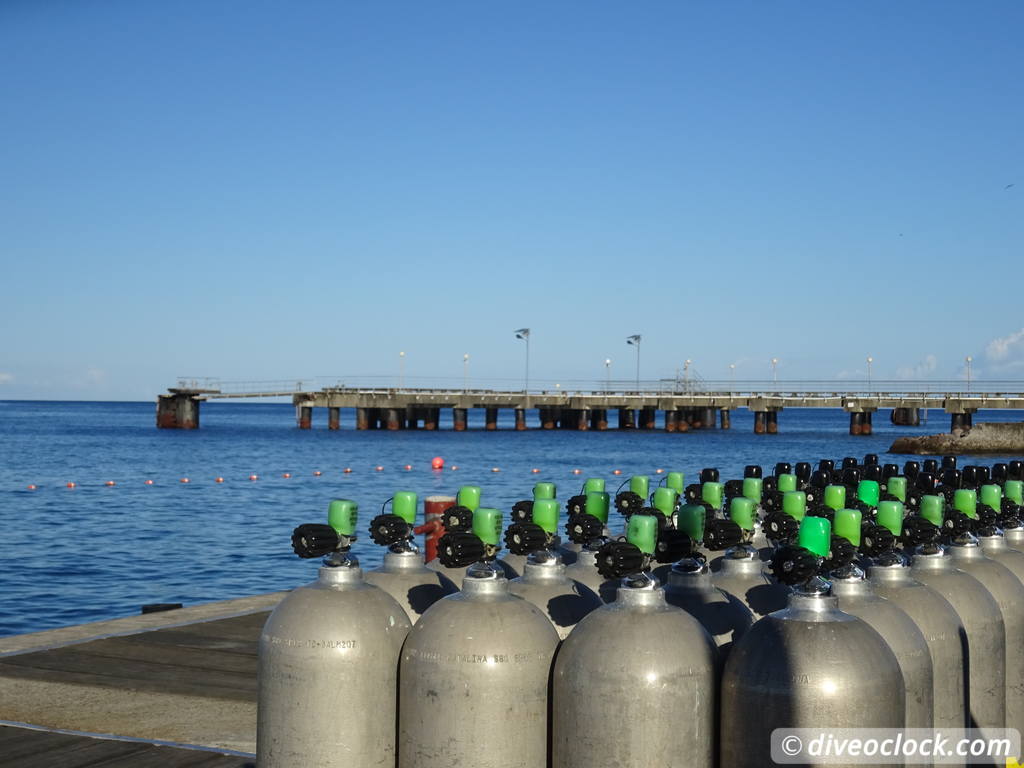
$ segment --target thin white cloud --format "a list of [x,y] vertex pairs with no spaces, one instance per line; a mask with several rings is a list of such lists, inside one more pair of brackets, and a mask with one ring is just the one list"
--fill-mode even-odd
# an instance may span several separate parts
[[5,384],[12,383],[15,378],[13,374],[4,372],[0,372],[0,384]]
[[896,372],[896,378],[900,380],[915,380],[926,379],[933,375],[937,368],[938,362],[936,355],[930,353],[920,361],[912,365],[908,365],[899,367]]
[[985,358],[994,363],[1002,363],[1011,359],[1021,360],[1024,356],[1024,328],[1023,328],[1004,337],[993,339],[985,347]]

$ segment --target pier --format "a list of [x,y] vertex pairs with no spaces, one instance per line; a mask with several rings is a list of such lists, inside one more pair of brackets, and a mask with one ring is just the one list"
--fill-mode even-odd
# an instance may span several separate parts
[[[483,411],[485,430],[496,430],[501,410],[514,412],[514,429],[625,430],[656,430],[680,433],[704,429],[730,429],[732,412],[741,408],[753,413],[755,434],[777,434],[782,411],[795,408],[829,408],[848,413],[850,435],[872,435],[874,414],[885,410],[894,425],[919,426],[922,412],[938,408],[950,415],[950,431],[969,429],[978,409],[1024,409],[1024,382],[995,382],[980,391],[962,391],[962,383],[924,382],[881,382],[869,391],[814,382],[775,382],[725,388],[702,381],[700,388],[676,380],[654,382],[635,389],[543,389],[535,391],[484,389],[332,386],[310,389],[301,382],[271,386],[236,386],[209,381],[183,381],[157,398],[157,427],[189,429],[199,428],[200,403],[216,399],[290,397],[296,409],[296,421],[299,429],[312,429],[314,409],[326,409],[328,430],[341,429],[341,409],[354,409],[356,430],[439,429],[442,411],[450,411],[453,430],[465,431],[470,410]],[[536,424],[528,424],[528,414],[536,412]]]

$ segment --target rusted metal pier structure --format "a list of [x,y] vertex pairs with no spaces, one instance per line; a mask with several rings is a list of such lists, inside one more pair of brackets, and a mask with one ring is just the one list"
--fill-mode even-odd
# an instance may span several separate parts
[[[163,428],[198,428],[200,403],[208,399],[290,397],[296,409],[297,425],[302,429],[312,429],[314,409],[327,409],[327,429],[340,430],[342,409],[354,409],[356,430],[439,429],[442,411],[450,410],[453,430],[465,431],[470,410],[483,411],[486,430],[496,430],[501,409],[514,412],[514,429],[607,430],[613,423],[616,428],[674,432],[731,427],[731,412],[742,408],[753,413],[755,434],[776,434],[781,411],[796,408],[829,408],[848,412],[850,435],[872,435],[874,413],[886,409],[895,425],[918,426],[926,409],[941,409],[950,415],[950,431],[971,427],[973,414],[980,409],[1024,409],[1024,393],[895,390],[865,392],[786,389],[781,383],[770,389],[679,391],[665,387],[634,391],[566,391],[561,389],[524,392],[485,389],[325,387],[315,390],[300,387],[243,390],[213,386],[178,386],[157,398],[157,426]],[[526,416],[536,413],[537,423],[529,425]]]

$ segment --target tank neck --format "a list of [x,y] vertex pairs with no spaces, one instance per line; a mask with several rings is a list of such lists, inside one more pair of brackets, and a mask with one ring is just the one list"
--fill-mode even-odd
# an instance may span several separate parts
[[672,567],[667,577],[668,585],[674,588],[697,592],[707,592],[714,589],[712,582],[710,569],[705,561],[688,558],[675,563]]
[[854,565],[833,574],[831,580],[831,593],[839,598],[862,597],[870,597],[874,595],[873,587],[866,579],[863,571]]
[[573,565],[584,567],[592,568],[596,566],[597,557],[595,551],[584,548],[577,552],[577,559]]
[[839,612],[838,597],[830,592],[817,593],[800,591],[794,591],[788,597],[788,611],[791,617],[814,621],[825,621],[832,615]]
[[933,572],[946,572],[954,570],[951,557],[947,554],[946,550],[940,546],[926,548],[919,546],[914,555],[912,563],[912,571]]
[[910,571],[911,569],[904,559],[899,562],[886,564],[872,563],[869,567],[867,573],[870,580],[876,583],[887,585],[893,585],[908,584],[913,582]]
[[621,580],[616,592],[616,603],[626,607],[635,608],[662,608],[667,606],[663,590],[656,579],[648,574],[642,574],[639,578],[635,576],[626,577]]
[[425,566],[419,553],[414,551],[386,551],[383,560],[383,565],[386,569],[393,570],[419,570]]
[[1010,549],[1007,543],[1005,536],[1001,532],[993,535],[979,536],[978,539],[979,544],[983,551],[987,553],[995,553],[1008,551]]
[[725,574],[734,575],[751,575],[761,573],[763,567],[761,561],[756,555],[756,551],[750,550],[739,550],[739,554],[733,554],[733,548],[726,552],[721,561],[721,572]]
[[565,576],[565,565],[556,559],[548,557],[538,557],[536,553],[530,555],[524,564],[521,579],[525,582],[551,582],[563,580]]
[[952,558],[956,562],[972,562],[986,559],[985,555],[982,551],[977,538],[972,535],[968,534],[959,538],[952,542],[948,550]]
[[340,562],[328,562],[326,557],[324,563],[318,570],[318,581],[321,585],[334,587],[359,583],[363,582],[363,573],[355,557],[350,557]]
[[1024,545],[1024,527],[1019,528],[1009,529],[1004,529],[1004,537],[1009,547],[1014,548]]
[[509,586],[502,569],[492,562],[472,564],[466,572],[462,582],[461,592],[469,598],[478,598],[498,596],[508,594]]

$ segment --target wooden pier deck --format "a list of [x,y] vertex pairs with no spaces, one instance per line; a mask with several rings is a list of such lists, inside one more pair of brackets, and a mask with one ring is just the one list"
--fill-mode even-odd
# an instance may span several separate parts
[[0,638],[0,766],[82,768],[95,765],[240,767],[254,765],[258,636],[270,610],[284,594],[278,593],[21,636]]

